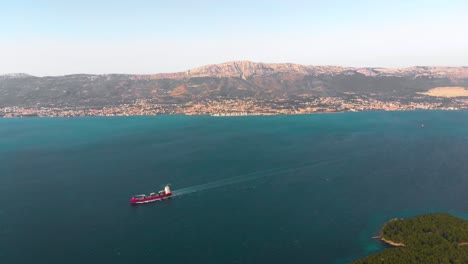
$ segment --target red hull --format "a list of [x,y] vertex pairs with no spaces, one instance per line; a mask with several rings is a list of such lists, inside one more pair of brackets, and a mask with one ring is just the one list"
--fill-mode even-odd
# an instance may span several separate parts
[[130,203],[134,204],[138,204],[154,202],[155,201],[162,200],[162,199],[170,197],[172,194],[173,193],[169,193],[167,194],[163,194],[151,197],[144,198],[142,199],[131,198]]

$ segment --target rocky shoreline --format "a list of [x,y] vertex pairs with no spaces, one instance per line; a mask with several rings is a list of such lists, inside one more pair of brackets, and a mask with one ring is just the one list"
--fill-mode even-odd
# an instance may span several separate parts
[[389,245],[396,247],[404,247],[405,245],[404,243],[400,242],[396,242],[389,239],[384,238],[383,231],[386,225],[391,222],[394,221],[398,220],[402,220],[403,219],[395,218],[386,222],[382,227],[380,231],[380,233],[378,237],[381,241]]
[[380,240],[386,243],[387,244],[388,244],[395,247],[403,247],[405,246],[404,243],[400,243],[385,239],[386,238],[381,237]]

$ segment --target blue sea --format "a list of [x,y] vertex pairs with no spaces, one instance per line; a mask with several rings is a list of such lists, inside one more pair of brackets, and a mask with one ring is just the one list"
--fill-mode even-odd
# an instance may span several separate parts
[[[257,117],[170,116],[0,119],[0,263],[32,263],[36,264],[67,263],[214,263],[345,263],[385,249],[385,245],[373,238],[384,222],[394,217],[407,217],[429,212],[448,212],[463,217],[468,216],[468,112],[417,111],[413,112],[373,112]],[[131,195],[161,190],[169,182],[175,194],[171,200],[138,206],[129,205]]]

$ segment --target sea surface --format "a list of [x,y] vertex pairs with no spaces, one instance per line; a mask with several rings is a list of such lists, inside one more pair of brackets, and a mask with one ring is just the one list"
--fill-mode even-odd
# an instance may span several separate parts
[[[258,117],[161,116],[147,117],[113,117],[0,119],[0,263],[29,263],[40,264],[63,263],[205,263],[344,263],[383,250],[386,246],[371,237],[376,236],[383,222],[396,217],[407,217],[429,212],[449,212],[465,218],[468,214],[468,112],[421,111],[417,112],[374,112]],[[131,195],[161,190],[169,182],[175,195],[171,200],[138,206],[129,205]]]

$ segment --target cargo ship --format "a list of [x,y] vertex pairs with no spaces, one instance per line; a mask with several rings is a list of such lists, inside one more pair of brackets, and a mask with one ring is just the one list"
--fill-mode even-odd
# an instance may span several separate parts
[[169,198],[172,194],[169,185],[166,185],[165,188],[157,193],[151,193],[148,195],[142,194],[133,196],[130,200],[130,203],[135,204],[149,203],[152,202]]

